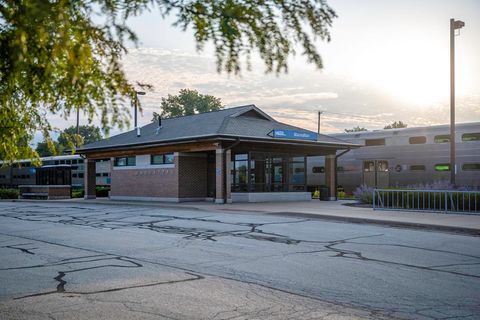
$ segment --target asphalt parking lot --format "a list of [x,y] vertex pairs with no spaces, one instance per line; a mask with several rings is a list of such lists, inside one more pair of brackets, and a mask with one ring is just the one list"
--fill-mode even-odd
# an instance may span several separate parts
[[151,206],[30,202],[0,202],[0,315],[7,319],[160,319],[242,319],[393,318],[440,319],[455,318],[478,319],[480,314],[480,238],[473,236],[359,224],[331,222],[306,218],[272,216],[259,213],[157,208]]

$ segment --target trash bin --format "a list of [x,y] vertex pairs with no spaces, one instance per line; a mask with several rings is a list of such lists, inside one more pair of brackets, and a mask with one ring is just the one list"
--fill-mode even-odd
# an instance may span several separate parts
[[320,195],[319,200],[322,201],[329,201],[329,187],[325,186],[320,186],[319,191],[320,189]]

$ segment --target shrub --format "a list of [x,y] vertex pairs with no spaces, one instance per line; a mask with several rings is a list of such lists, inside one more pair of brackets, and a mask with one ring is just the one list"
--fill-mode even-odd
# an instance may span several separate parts
[[353,193],[354,197],[362,203],[372,204],[373,198],[373,192],[374,188],[370,187],[369,187],[364,184],[358,187],[357,188]]
[[110,187],[106,186],[97,186],[96,189],[96,196],[99,197],[108,197],[108,192],[110,191]]
[[320,192],[317,188],[317,190],[315,190],[312,196],[312,198],[317,199],[321,198],[320,197]]
[[82,189],[75,189],[73,190],[72,191],[72,198],[83,198],[84,196],[84,190]]
[[18,189],[6,188],[0,188],[0,199],[18,199],[19,195],[19,191]]

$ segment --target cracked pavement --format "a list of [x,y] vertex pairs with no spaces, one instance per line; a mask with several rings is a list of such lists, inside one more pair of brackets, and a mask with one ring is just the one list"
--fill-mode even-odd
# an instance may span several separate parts
[[265,215],[260,213],[211,211],[159,208],[148,206],[33,202],[0,202],[0,318],[13,319],[309,319],[403,318],[424,319],[480,319],[480,238],[473,236],[296,218]]

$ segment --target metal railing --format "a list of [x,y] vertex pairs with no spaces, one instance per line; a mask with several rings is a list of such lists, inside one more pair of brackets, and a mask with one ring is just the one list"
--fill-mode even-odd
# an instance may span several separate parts
[[435,190],[419,190],[397,189],[373,189],[373,210],[392,210],[421,211],[453,213],[480,214],[480,191]]

